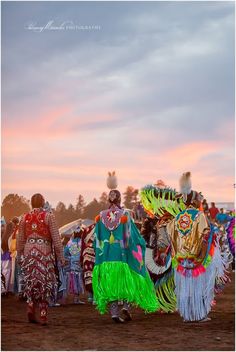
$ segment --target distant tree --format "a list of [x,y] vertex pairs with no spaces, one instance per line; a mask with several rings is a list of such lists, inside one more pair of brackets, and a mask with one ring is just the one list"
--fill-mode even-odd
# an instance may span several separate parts
[[67,216],[66,217],[67,223],[71,222],[77,219],[78,218],[76,212],[76,211],[73,205],[71,204],[69,204],[68,209],[66,211]]
[[77,197],[77,202],[75,208],[76,213],[78,218],[83,218],[84,213],[84,209],[86,205],[84,198],[81,194]]
[[66,212],[66,207],[64,203],[60,201],[60,203],[59,201],[55,209],[56,212],[61,213]]
[[87,205],[84,209],[84,218],[87,218],[93,220],[100,211],[101,209],[100,203],[98,202],[96,198],[94,198],[94,200]]
[[138,197],[138,189],[134,189],[132,186],[128,186],[126,189],[126,191],[124,193],[124,200],[123,202],[125,207],[129,209],[133,209],[136,203],[137,203]]
[[3,200],[1,208],[1,213],[7,221],[9,221],[15,216],[21,216],[21,215],[30,211],[30,204],[28,200],[24,197],[17,194],[8,194]]
[[103,192],[100,197],[99,199],[100,209],[100,210],[104,210],[107,209],[109,204],[108,199],[108,194],[105,192]]
[[64,203],[60,201],[57,205],[54,212],[56,219],[56,221],[59,228],[67,223],[67,211],[66,207]]

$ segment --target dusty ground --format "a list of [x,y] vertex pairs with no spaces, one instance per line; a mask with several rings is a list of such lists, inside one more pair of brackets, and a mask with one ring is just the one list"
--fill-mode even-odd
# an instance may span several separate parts
[[160,350],[164,351],[173,350],[189,351],[198,350],[234,351],[234,279],[223,292],[218,298],[216,306],[210,316],[213,320],[204,324],[184,324],[177,314],[162,314],[158,313],[147,315],[138,309],[133,310],[133,321],[125,325],[117,325],[111,322],[108,315],[100,316],[93,306],[87,304],[83,306],[76,306],[69,304],[64,307],[50,308],[49,326],[44,327],[27,323],[25,313],[25,303],[17,301],[16,297],[3,297],[2,302],[2,351],[25,350],[25,351],[34,350],[139,350]]

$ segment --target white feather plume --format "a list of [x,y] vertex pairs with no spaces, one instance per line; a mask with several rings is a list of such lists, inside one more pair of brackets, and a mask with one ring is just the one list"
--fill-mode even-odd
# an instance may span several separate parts
[[191,178],[191,174],[190,172],[186,172],[185,174],[184,172],[180,179],[180,193],[187,195],[191,193],[192,187]]
[[115,171],[111,172],[113,173],[109,172],[108,171],[107,183],[107,187],[110,189],[116,189],[118,185],[118,181],[116,175],[115,176]]

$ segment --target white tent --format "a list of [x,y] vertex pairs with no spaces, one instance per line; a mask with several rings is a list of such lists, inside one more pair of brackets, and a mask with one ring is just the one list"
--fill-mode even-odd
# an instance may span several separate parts
[[59,227],[59,232],[61,236],[70,236],[75,232],[77,228],[81,226],[86,227],[87,227],[93,224],[94,223],[92,220],[88,219],[79,219],[65,225],[60,228]]

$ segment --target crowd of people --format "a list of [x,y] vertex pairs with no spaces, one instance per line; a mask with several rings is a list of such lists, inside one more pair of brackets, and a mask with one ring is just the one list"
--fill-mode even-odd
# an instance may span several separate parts
[[139,307],[149,313],[159,311],[167,313],[178,312],[185,322],[193,321],[198,322],[210,321],[208,315],[215,302],[216,295],[222,291],[229,280],[229,270],[234,268],[235,244],[235,217],[233,212],[227,213],[222,209],[218,210],[212,202],[210,208],[200,192],[192,190],[191,173],[184,173],[180,179],[180,191],[177,192],[160,180],[156,184],[144,186],[140,191],[140,201],[133,213],[121,206],[121,195],[117,188],[117,179],[114,172],[108,174],[107,185],[110,190],[108,198],[109,202],[108,208],[97,215],[93,224],[86,227],[80,224],[70,237],[60,235],[53,212],[41,194],[34,194],[31,199],[32,210],[19,218],[14,217],[7,225],[3,217],[1,221],[2,242],[1,271],[2,294],[6,295],[10,293],[18,295],[20,299],[26,300],[28,321],[32,323],[38,322],[37,315],[39,310],[39,322],[45,326],[48,321],[48,306],[65,305],[69,297],[73,297],[73,304],[85,304],[85,292],[89,303],[94,304],[100,313],[104,314],[109,310],[112,320],[116,323],[124,323],[132,320],[131,311],[132,306]]

